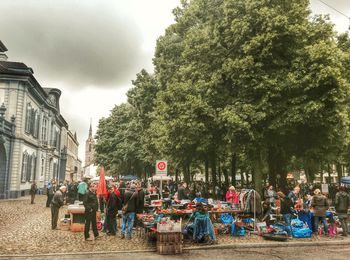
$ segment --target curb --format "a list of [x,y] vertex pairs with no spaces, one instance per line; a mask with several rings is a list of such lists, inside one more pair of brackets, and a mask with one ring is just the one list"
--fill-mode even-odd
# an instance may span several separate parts
[[[203,246],[189,247],[183,248],[183,251],[199,250],[222,249],[234,249],[257,248],[264,248],[287,247],[301,247],[324,246],[339,246],[350,245],[350,241],[323,241],[321,242],[286,242],[264,243],[249,243],[227,244],[213,245]],[[117,251],[99,251],[83,252],[61,253],[36,254],[16,255],[0,255],[0,259],[17,258],[39,257],[58,256],[66,256],[73,255],[71,256],[80,255],[80,256],[87,255],[94,255],[98,254],[101,255],[114,254],[129,253],[133,254],[142,253],[153,253],[157,250],[153,249],[149,249],[147,250],[135,250],[129,251],[125,250]]]
[[320,242],[285,242],[263,243],[257,243],[225,244],[213,245],[203,246],[199,246],[193,247],[183,248],[184,251],[195,250],[221,249],[229,249],[260,248],[264,248],[285,247],[302,247],[323,246],[333,246],[350,245],[350,241],[324,241]]

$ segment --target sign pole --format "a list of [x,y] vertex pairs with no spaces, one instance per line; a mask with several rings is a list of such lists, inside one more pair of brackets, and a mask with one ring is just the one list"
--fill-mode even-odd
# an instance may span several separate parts
[[162,174],[161,176],[160,189],[161,200],[162,198],[163,200],[163,192],[162,185],[163,187],[162,182]]

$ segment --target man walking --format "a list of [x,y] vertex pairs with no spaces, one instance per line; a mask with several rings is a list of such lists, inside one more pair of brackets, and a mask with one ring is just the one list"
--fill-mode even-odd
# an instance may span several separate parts
[[85,226],[84,233],[85,241],[91,241],[94,239],[90,238],[89,232],[90,230],[90,224],[91,224],[95,239],[99,239],[99,234],[97,230],[96,219],[96,213],[98,209],[98,200],[96,194],[97,189],[97,185],[95,183],[91,183],[89,187],[89,189],[87,193],[84,197],[84,201],[83,202],[85,209]]
[[61,186],[59,190],[55,192],[55,193],[51,202],[51,208],[52,226],[52,230],[57,229],[57,224],[59,213],[59,208],[64,205],[64,196],[63,194],[67,191],[66,186]]
[[341,223],[342,229],[342,236],[348,236],[347,214],[348,208],[350,204],[350,200],[349,195],[345,192],[345,188],[344,186],[340,186],[339,188],[339,192],[336,193],[335,204],[336,212],[338,216]]
[[30,191],[31,199],[31,204],[34,204],[35,194],[36,196],[37,190],[37,186],[35,181],[33,181],[31,187]]
[[124,239],[125,237],[126,229],[126,225],[128,225],[128,237],[127,237],[130,241],[132,234],[132,230],[135,217],[135,213],[138,205],[138,193],[136,190],[136,186],[133,182],[130,186],[130,189],[126,190],[124,194],[123,201],[123,205],[122,212],[123,210],[122,223],[121,238]]

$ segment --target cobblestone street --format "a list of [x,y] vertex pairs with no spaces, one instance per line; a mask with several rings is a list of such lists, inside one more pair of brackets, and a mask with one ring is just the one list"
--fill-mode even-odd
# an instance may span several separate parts
[[[15,200],[0,200],[0,255],[25,255],[86,252],[128,251],[143,250],[154,250],[155,246],[146,242],[144,238],[135,236],[131,240],[122,240],[118,237],[113,237],[105,236],[100,240],[89,242],[84,242],[83,233],[74,233],[69,231],[51,230],[51,217],[50,209],[45,207],[46,196],[38,195],[36,198],[36,204],[30,205],[30,198],[26,197]],[[273,244],[274,242],[265,241],[261,237],[253,235],[248,235],[244,237],[233,237],[229,235],[222,235],[218,237],[219,245],[226,244],[263,243],[268,243]],[[344,238],[339,236],[335,238],[319,237],[314,237],[310,239],[292,239],[292,241],[311,243],[315,241],[344,241]],[[66,206],[60,210],[61,217],[66,211]],[[184,247],[190,247],[194,244],[186,243]],[[350,241],[349,237],[346,241]]]

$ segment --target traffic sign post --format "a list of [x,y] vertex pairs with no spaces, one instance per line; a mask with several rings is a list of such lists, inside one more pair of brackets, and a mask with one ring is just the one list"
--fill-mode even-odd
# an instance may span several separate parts
[[167,174],[167,161],[159,160],[157,160],[156,163],[156,175],[161,175],[166,176]]
[[167,174],[167,161],[157,160],[156,163],[156,175],[160,175],[161,176],[160,185],[160,190],[161,200],[163,197],[162,180],[162,176],[166,176]]

